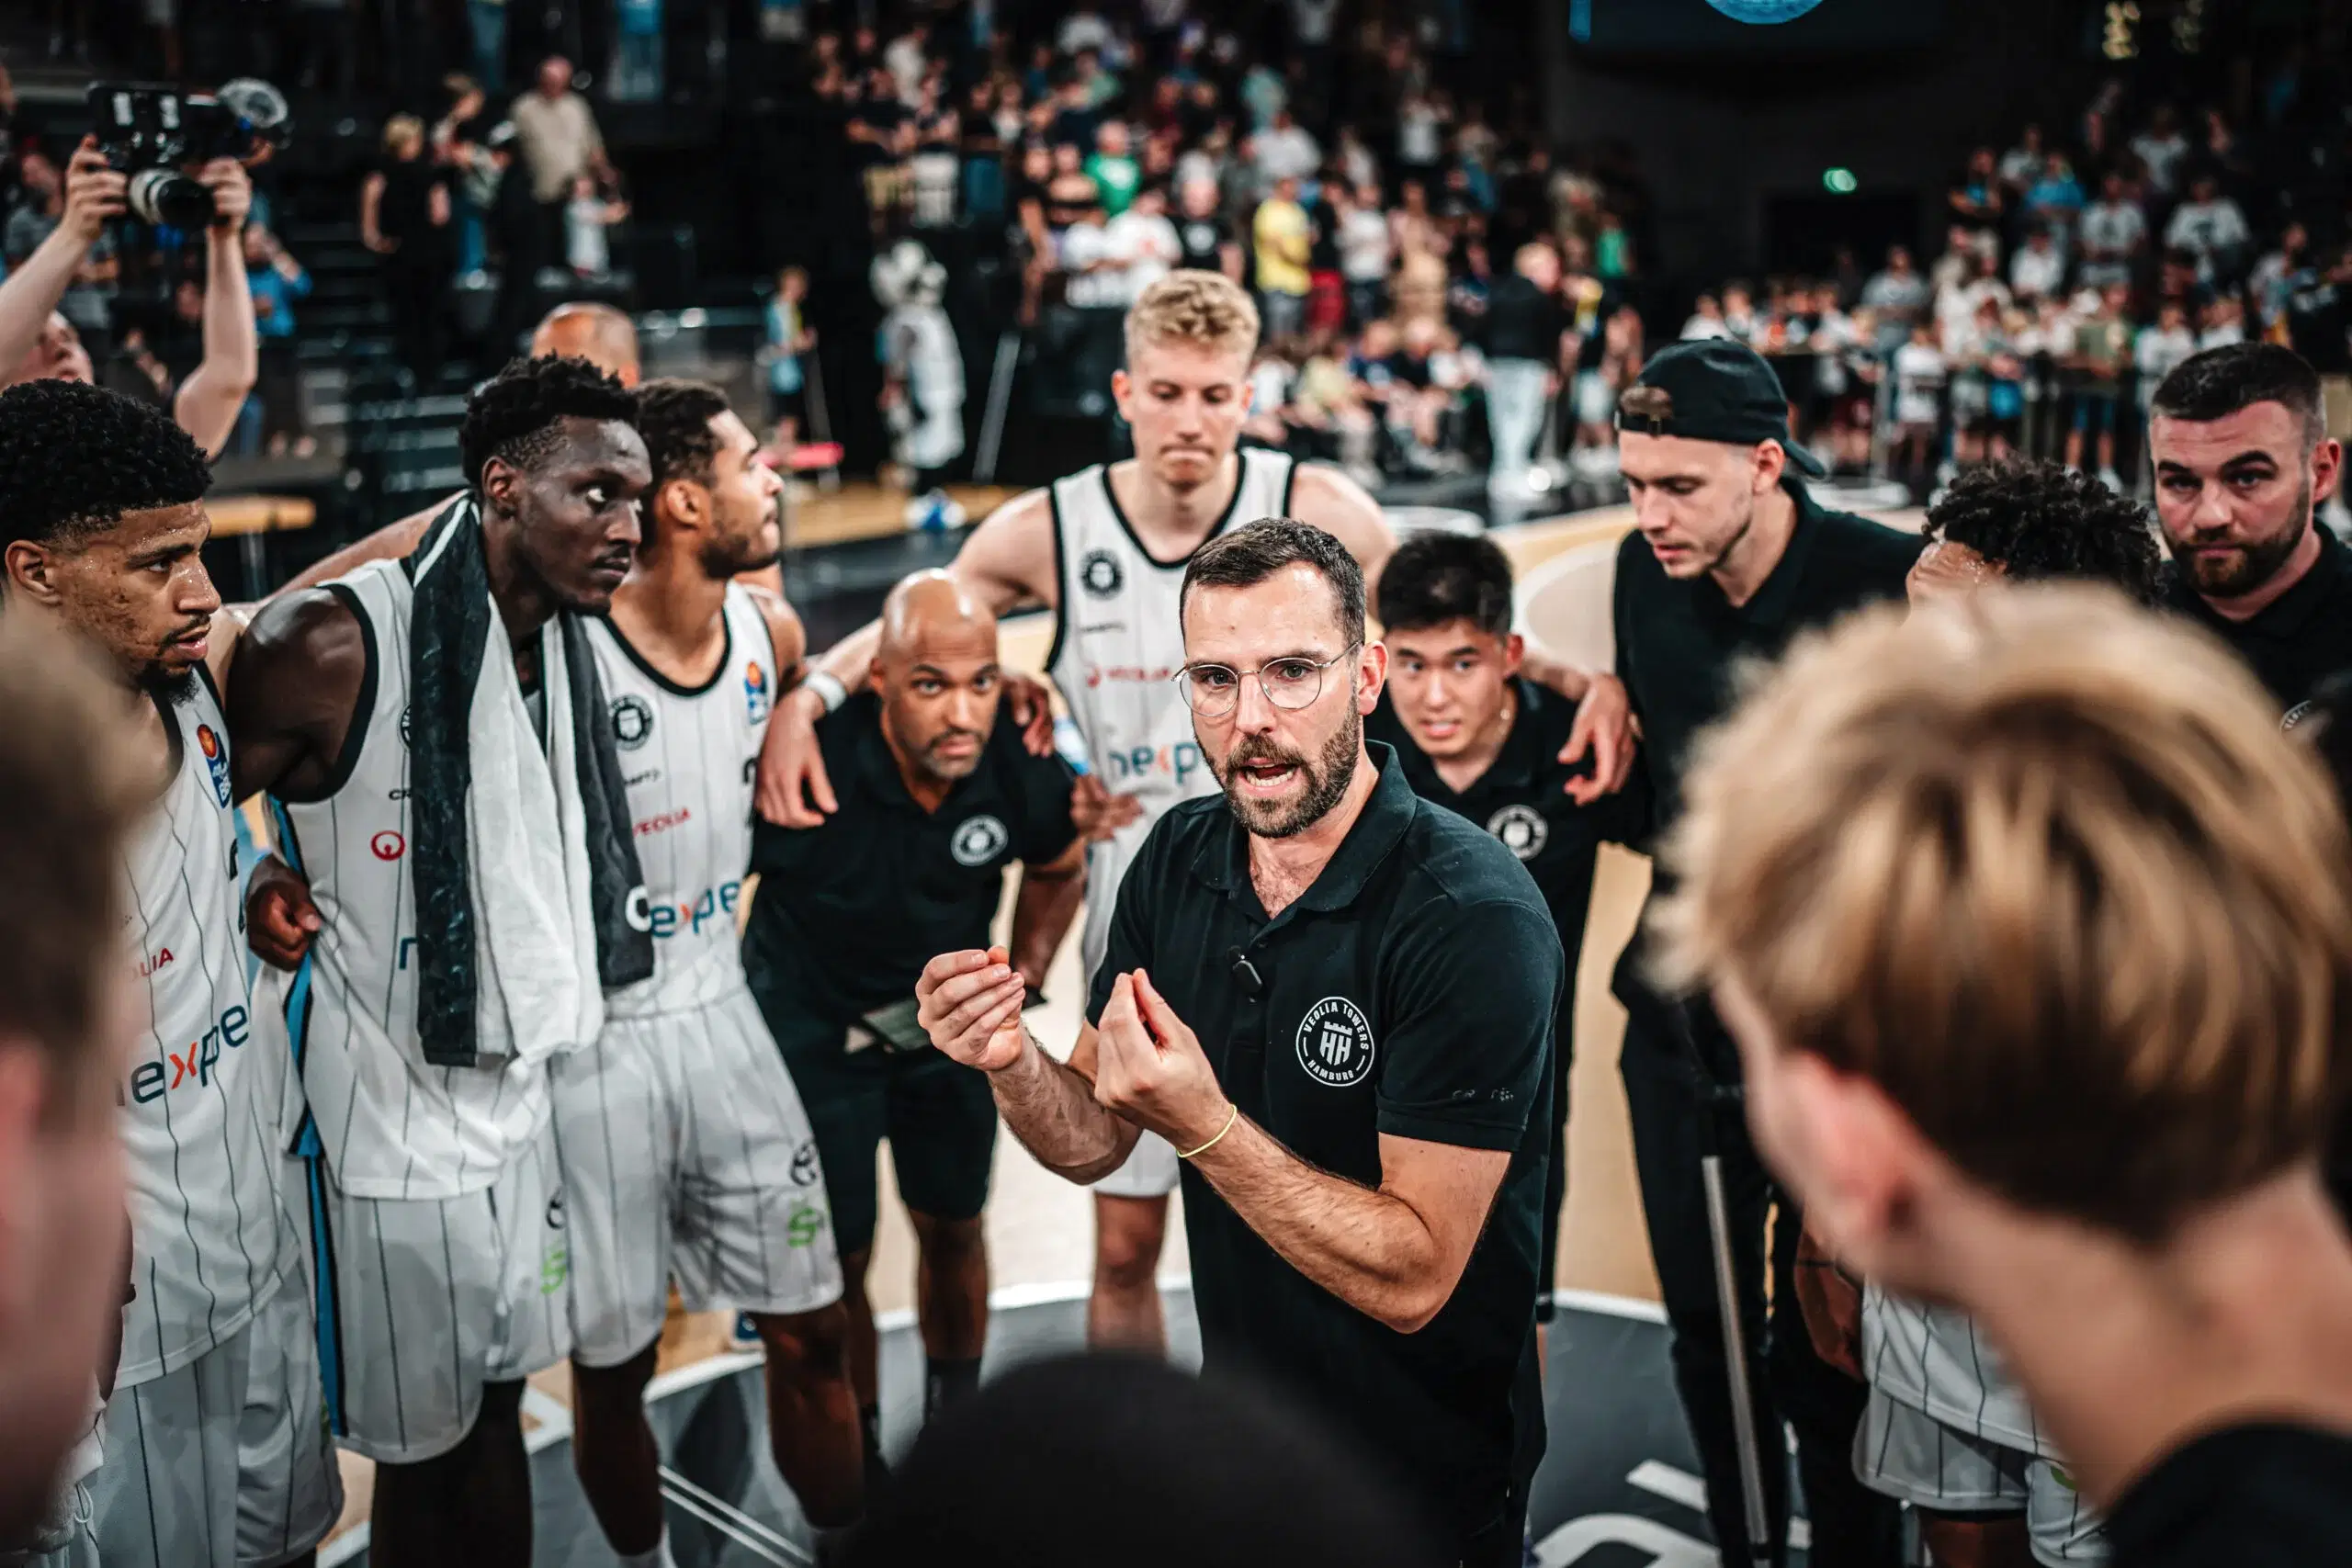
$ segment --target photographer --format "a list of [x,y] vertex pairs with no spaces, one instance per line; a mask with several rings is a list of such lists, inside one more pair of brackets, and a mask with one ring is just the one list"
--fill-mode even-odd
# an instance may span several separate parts
[[[43,378],[92,381],[94,368],[76,325],[57,310],[84,272],[86,260],[107,241],[106,223],[126,214],[127,176],[108,166],[94,138],[85,138],[69,164],[54,226],[0,285],[0,388]],[[203,360],[173,398],[174,420],[213,457],[224,448],[257,374],[256,336],[241,236],[252,194],[243,166],[225,157],[204,164],[192,176],[211,193],[216,217],[206,231],[206,279],[202,321]]]

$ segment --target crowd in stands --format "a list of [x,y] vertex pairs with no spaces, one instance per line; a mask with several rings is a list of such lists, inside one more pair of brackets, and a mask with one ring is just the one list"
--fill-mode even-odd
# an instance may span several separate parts
[[[1256,439],[1344,463],[1368,479],[1462,471],[1485,459],[1503,489],[1527,485],[1551,394],[1564,392],[1555,441],[1605,445],[1609,390],[1639,370],[1642,327],[1626,299],[1638,262],[1630,230],[1642,193],[1603,158],[1555,163],[1529,126],[1495,124],[1478,94],[1461,90],[1420,33],[1373,25],[1337,39],[1332,0],[1292,0],[1283,46],[1255,52],[1238,35],[1187,17],[1184,0],[1161,0],[1129,22],[1080,6],[1040,39],[942,34],[919,12],[899,27],[816,32],[808,47],[816,94],[843,111],[845,154],[859,168],[876,243],[972,236],[1004,257],[1019,281],[1018,321],[1069,310],[1111,324],[1149,282],[1177,266],[1218,269],[1253,289],[1264,325],[1250,430]],[[1100,380],[1116,362],[1115,329],[1077,334],[1108,350]],[[792,352],[781,337],[770,340],[771,364]]]
[[1681,336],[1738,338],[1778,359],[1783,383],[1821,455],[1858,469],[1882,456],[1891,472],[1925,483],[1941,482],[1958,466],[2017,454],[2060,458],[2121,489],[2148,483],[2136,438],[2153,389],[2168,371],[2201,349],[2256,339],[2290,345],[2318,368],[2327,388],[2331,434],[2352,432],[2352,229],[2324,196],[2296,188],[2298,138],[2292,93],[2273,89],[2264,103],[2268,150],[2257,164],[2222,110],[2205,108],[2187,129],[2173,105],[2154,104],[2127,136],[2120,87],[2109,86],[2085,117],[2075,146],[2053,146],[2041,127],[2030,125],[2007,152],[1975,148],[1946,196],[1948,227],[1942,253],[1925,269],[1899,244],[1874,276],[1770,280],[1761,291],[1737,280],[1699,299]]

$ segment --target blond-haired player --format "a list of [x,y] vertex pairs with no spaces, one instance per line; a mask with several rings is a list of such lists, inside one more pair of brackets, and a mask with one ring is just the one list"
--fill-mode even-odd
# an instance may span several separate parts
[[1902,614],[1874,609],[1799,649],[1701,750],[1669,862],[1679,885],[1657,916],[1671,979],[1709,985],[1744,1058],[1747,1111],[1759,1147],[1836,1253],[1889,1289],[1966,1309],[1996,1342],[2091,1503],[2107,1512],[2114,1561],[2142,1568],[2352,1562],[2352,1245],[2323,1189],[2318,1157],[2352,1076],[2341,1042],[2352,1002],[2352,845],[2328,778],[2277,726],[2256,682],[2216,641],[2097,589],[2014,587]]
[[[1175,803],[1218,789],[1193,736],[1189,713],[1172,678],[1184,661],[1177,599],[1192,554],[1229,527],[1273,515],[1305,520],[1340,539],[1374,582],[1395,541],[1375,502],[1340,471],[1238,444],[1250,407],[1249,374],[1261,324],[1248,294],[1221,274],[1181,269],[1148,287],[1125,318],[1126,367],[1113,375],[1113,397],[1134,434],[1135,457],[1085,469],[1002,505],[971,533],[949,571],[995,614],[1040,604],[1057,615],[1047,670],[1086,742],[1091,770],[1080,801],[1094,819],[1082,956],[1089,976],[1102,958],[1119,879],[1158,817]],[[1092,1341],[1159,1346],[1165,1339],[1155,1279],[1177,1167],[1172,1149],[1148,1134],[1126,1165],[1096,1188],[1097,1253],[1088,1331]],[[830,649],[800,689],[778,705],[762,757],[759,809],[784,826],[812,826],[836,804],[814,737],[814,723],[863,678],[877,642],[871,625]],[[1594,777],[1576,787],[1595,796],[1619,786],[1632,760],[1626,698],[1613,677],[1571,670],[1531,649],[1524,666],[1531,677],[1580,704],[1565,758],[1594,753]],[[1043,724],[1031,725],[1035,747],[1046,745]]]

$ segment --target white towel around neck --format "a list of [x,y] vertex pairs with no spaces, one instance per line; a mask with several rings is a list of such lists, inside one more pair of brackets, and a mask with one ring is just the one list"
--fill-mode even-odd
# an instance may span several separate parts
[[493,602],[490,635],[469,713],[470,791],[468,805],[468,873],[477,924],[479,1053],[482,1058],[512,1058],[527,1067],[594,1041],[605,1021],[574,739],[571,681],[559,628],[552,620],[539,630],[538,646],[547,739],[543,747],[520,687],[507,638]]

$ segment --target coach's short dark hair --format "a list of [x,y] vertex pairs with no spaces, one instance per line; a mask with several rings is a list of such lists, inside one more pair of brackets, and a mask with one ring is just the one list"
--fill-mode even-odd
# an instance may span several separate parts
[[708,383],[682,378],[663,378],[646,382],[638,389],[636,425],[647,446],[653,486],[658,487],[673,479],[684,478],[709,483],[720,442],[710,427],[713,420],[729,410],[725,395]]
[[1192,592],[1200,587],[1248,588],[1266,581],[1288,565],[1306,564],[1317,570],[1333,587],[1340,628],[1351,643],[1363,640],[1365,632],[1366,599],[1363,571],[1351,551],[1333,536],[1308,524],[1289,518],[1262,518],[1211,540],[1193,555],[1186,569],[1180,592],[1180,617]]
[[2322,431],[2322,394],[2318,375],[2305,360],[2290,349],[2274,344],[2256,342],[2225,345],[2197,354],[2175,368],[2157,387],[2152,403],[2152,414],[2197,423],[2217,421],[2263,402],[2279,402],[2298,416],[2309,436],[2316,442]]
[[2097,480],[2055,462],[2035,461],[1981,466],[1963,470],[1927,513],[1923,531],[1928,539],[1944,539],[1969,547],[2017,581],[2084,580],[2112,583],[2143,604],[2155,602],[2159,558],[2147,513],[2141,506]]
[[1513,618],[1513,574],[1509,559],[1490,537],[1429,529],[1408,535],[1384,566],[1376,596],[1376,614],[1385,632],[1424,630],[1462,619],[1499,638],[1509,637]]
[[620,382],[583,358],[550,356],[514,359],[470,397],[459,434],[461,462],[467,484],[479,489],[486,463],[494,457],[526,470],[555,451],[561,422],[570,417],[635,423],[638,400]]
[[160,408],[92,385],[39,378],[0,392],[0,542],[49,541],[70,534],[105,529],[127,513],[200,502],[211,483],[211,470],[200,447]]

